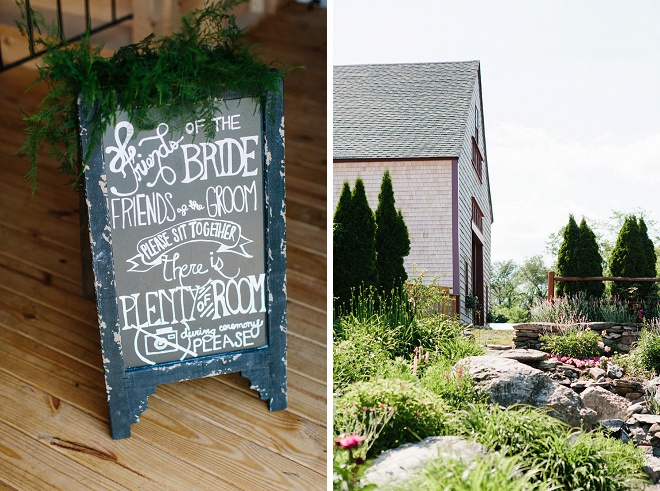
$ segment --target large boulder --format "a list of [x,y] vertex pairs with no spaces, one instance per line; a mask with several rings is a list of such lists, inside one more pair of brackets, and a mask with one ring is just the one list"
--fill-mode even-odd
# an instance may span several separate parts
[[388,450],[382,453],[366,471],[363,477],[363,484],[374,484],[379,487],[384,486],[399,489],[406,489],[405,483],[417,472],[421,470],[432,461],[439,459],[459,459],[466,463],[471,462],[480,456],[485,454],[485,450],[480,443],[467,441],[457,436],[439,436],[427,438],[418,443],[405,444],[397,448]]
[[551,409],[549,414],[574,427],[591,427],[595,413],[591,410],[586,408],[578,395],[571,389],[557,383],[542,371],[524,364],[515,360],[497,356],[476,356],[463,359],[459,363],[470,373],[476,384],[477,388],[487,393],[491,402],[507,407],[516,404],[526,404],[538,407],[546,407]]
[[593,409],[596,413],[596,417],[598,421],[616,419],[625,420],[627,411],[630,405],[630,401],[607,390],[596,386],[591,386],[584,390],[580,395],[582,401],[586,407]]

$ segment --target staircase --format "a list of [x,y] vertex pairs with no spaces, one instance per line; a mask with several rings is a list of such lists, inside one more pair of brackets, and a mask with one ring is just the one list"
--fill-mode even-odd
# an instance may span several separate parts
[[[75,41],[85,30],[87,17],[90,18],[93,44],[104,46],[103,56],[109,56],[120,47],[143,39],[152,33],[162,37],[178,29],[180,16],[193,9],[203,7],[203,0],[30,0],[30,6],[44,17],[47,26],[57,26],[61,24],[64,38]],[[29,61],[31,54],[28,40],[20,33],[15,23],[20,20],[20,11],[14,0],[0,0],[0,72],[28,62],[33,66],[38,65],[38,59]],[[278,0],[250,0],[249,3],[238,6],[234,12],[238,25],[245,28],[255,24],[266,14],[275,13]]]

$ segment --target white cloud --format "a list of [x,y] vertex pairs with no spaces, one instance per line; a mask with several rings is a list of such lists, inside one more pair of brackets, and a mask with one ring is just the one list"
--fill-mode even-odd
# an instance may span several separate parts
[[526,257],[545,253],[545,243],[549,235],[566,224],[570,212],[578,221],[584,216],[594,220],[606,220],[614,210],[632,213],[639,209],[646,210],[650,219],[658,219],[655,214],[660,188],[660,158],[657,150],[660,146],[660,133],[626,143],[616,143],[607,132],[587,141],[557,137],[542,129],[528,128],[514,122],[492,123],[487,136],[489,166],[494,215],[492,254],[493,260],[513,259],[519,261]]

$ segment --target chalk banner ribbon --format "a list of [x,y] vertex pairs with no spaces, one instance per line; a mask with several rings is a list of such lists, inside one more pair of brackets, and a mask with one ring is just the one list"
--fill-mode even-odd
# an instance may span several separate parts
[[145,272],[162,263],[163,258],[167,256],[172,250],[184,245],[196,242],[210,242],[220,244],[216,252],[228,252],[237,254],[244,257],[251,258],[250,254],[245,251],[244,246],[253,241],[241,235],[241,225],[232,221],[213,219],[193,219],[174,225],[148,237],[141,239],[137,245],[138,254],[126,261],[132,265],[128,271]]

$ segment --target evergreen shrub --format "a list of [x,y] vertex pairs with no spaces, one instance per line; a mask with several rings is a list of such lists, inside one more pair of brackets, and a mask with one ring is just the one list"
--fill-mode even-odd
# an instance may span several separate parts
[[[655,277],[656,273],[655,266],[656,257],[652,241],[649,239],[646,225],[642,219],[638,220],[633,215],[627,217],[620,231],[614,248],[610,257],[610,271],[614,277]],[[649,299],[655,290],[655,283],[619,282],[612,282],[612,294],[635,301]]]
[[403,286],[407,278],[407,274],[404,267],[404,257],[410,253],[410,243],[409,234],[401,212],[396,210],[392,182],[388,169],[383,176],[380,192],[378,198],[378,204],[375,214],[376,225],[375,240],[378,273],[380,289],[386,291]]
[[[563,240],[558,251],[557,268],[557,272],[559,276],[579,276],[579,261],[580,235],[580,230],[572,214],[570,214],[568,223],[563,232]],[[582,287],[579,282],[573,282],[561,281],[557,283],[557,295],[560,296],[577,293]]]

